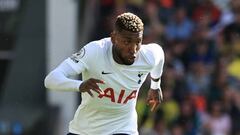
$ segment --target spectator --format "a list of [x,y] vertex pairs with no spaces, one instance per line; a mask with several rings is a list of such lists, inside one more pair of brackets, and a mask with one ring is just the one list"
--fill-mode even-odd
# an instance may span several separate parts
[[180,114],[178,118],[175,120],[179,122],[184,130],[184,135],[195,135],[199,132],[197,132],[199,129],[199,116],[197,114],[196,107],[195,109],[194,102],[189,98],[185,98],[182,102],[180,106]]
[[170,41],[177,40],[175,39],[182,40],[188,40],[190,38],[193,31],[194,26],[192,22],[186,15],[186,10],[182,7],[178,7],[180,8],[177,8],[173,19],[167,23],[165,32],[166,36],[166,38]]
[[164,113],[163,112],[160,108],[156,113],[155,118],[154,116],[154,121],[153,128],[152,128],[148,130],[143,130],[141,133],[141,135],[170,135],[170,132],[169,132],[166,124],[164,119],[163,118]]
[[191,94],[192,93],[198,95],[204,95],[208,93],[208,87],[210,83],[210,76],[207,71],[205,64],[204,65],[203,61],[195,61],[190,64],[190,67],[189,71],[186,76],[186,81],[187,87]]
[[217,100],[215,101],[214,101],[210,104],[210,108],[209,112],[203,119],[203,129],[205,134],[218,135],[228,135],[230,134],[231,126],[231,121],[230,117],[227,113],[223,112],[222,103],[221,101]]
[[208,18],[209,20],[209,24],[210,26],[214,26],[219,20],[220,19],[221,11],[213,4],[211,0],[202,0],[202,1],[198,7],[193,11],[193,20],[196,22],[202,21],[203,19],[203,21]]

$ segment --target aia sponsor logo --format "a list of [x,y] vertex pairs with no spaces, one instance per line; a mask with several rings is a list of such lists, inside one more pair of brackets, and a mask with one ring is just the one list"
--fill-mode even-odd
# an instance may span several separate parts
[[113,89],[111,88],[107,88],[104,90],[104,94],[99,94],[98,98],[102,99],[103,98],[109,98],[110,101],[116,103],[122,104],[126,104],[129,100],[134,99],[136,98],[137,90],[134,90],[129,94],[125,97],[126,93],[125,95],[126,91],[122,89],[120,92],[120,94],[118,96],[115,94]]

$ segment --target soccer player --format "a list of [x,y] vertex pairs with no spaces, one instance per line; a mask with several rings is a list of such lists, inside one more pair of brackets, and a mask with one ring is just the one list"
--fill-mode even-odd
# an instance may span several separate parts
[[[91,42],[84,46],[81,50],[65,60],[55,69],[46,76],[45,81],[45,86],[50,89],[55,89],[69,91],[76,91],[82,93],[82,102],[79,106],[72,120],[69,125],[69,135],[138,135],[137,124],[137,114],[135,108],[139,89],[150,72],[151,78],[151,85],[148,94],[147,101],[150,106],[152,111],[154,111],[162,100],[163,96],[160,86],[160,80],[164,63],[164,53],[162,49],[158,44],[154,43],[142,45],[143,33],[144,27],[143,23],[139,17],[131,13],[124,13],[116,17],[115,26],[110,38],[106,38],[96,41]],[[70,79],[69,76],[80,74],[81,72],[84,80],[78,80]]]

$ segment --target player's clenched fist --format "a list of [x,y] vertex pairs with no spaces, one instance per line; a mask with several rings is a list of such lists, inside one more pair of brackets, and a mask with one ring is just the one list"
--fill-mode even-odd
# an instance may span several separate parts
[[83,81],[79,87],[80,92],[88,92],[88,93],[92,98],[93,96],[93,95],[91,91],[92,90],[100,94],[104,92],[99,88],[100,87],[96,84],[99,83],[104,84],[104,81],[98,79],[90,78],[90,79]]

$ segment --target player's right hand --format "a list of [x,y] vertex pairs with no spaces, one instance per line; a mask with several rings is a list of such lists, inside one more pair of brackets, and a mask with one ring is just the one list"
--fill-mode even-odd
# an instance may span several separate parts
[[81,85],[79,87],[80,92],[87,92],[92,98],[93,96],[92,90],[93,91],[94,91],[100,94],[103,94],[104,93],[99,87],[97,84],[98,83],[104,84],[104,81],[98,79],[90,78],[90,79],[83,81]]

